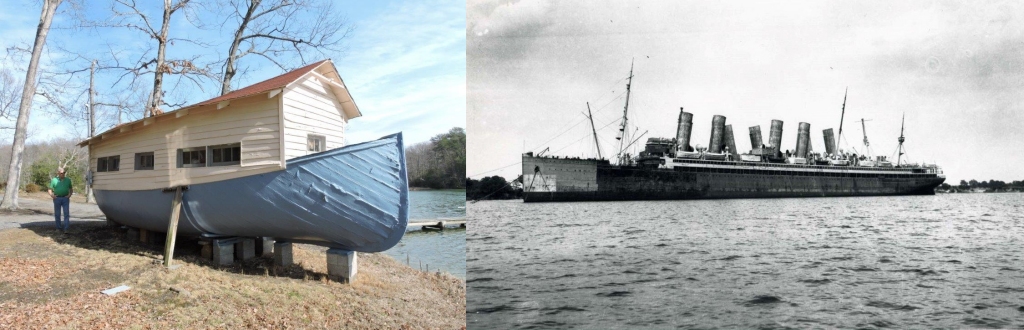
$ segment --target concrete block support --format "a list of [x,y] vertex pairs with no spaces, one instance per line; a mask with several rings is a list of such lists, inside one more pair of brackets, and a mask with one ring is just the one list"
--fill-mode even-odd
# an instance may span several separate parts
[[233,240],[214,240],[211,242],[212,248],[212,255],[214,264],[221,265],[231,265],[234,261],[234,247],[236,242]]
[[293,257],[292,242],[275,242],[273,247],[274,249],[274,264],[277,266],[289,266],[293,264]]
[[140,239],[140,232],[138,228],[130,228],[132,227],[128,228],[126,236],[129,241],[139,241]]
[[138,229],[138,240],[146,244],[156,244],[163,243],[163,238],[161,234],[153,231]]
[[355,277],[357,273],[357,253],[354,251],[332,248],[327,251],[327,261],[328,275],[331,280],[348,283],[355,280]]
[[234,249],[235,254],[235,258],[242,261],[251,259],[255,257],[255,238],[241,238],[235,245]]
[[262,257],[271,257],[273,253],[274,239],[267,237],[260,237],[255,239],[255,255]]
[[198,241],[201,246],[201,257],[205,260],[211,260],[212,258],[212,246],[209,241]]

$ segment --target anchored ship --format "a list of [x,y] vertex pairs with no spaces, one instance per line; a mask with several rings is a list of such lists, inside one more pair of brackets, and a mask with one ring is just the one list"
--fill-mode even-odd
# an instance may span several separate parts
[[[726,117],[718,115],[713,116],[709,146],[690,146],[693,114],[680,109],[675,138],[649,138],[643,151],[634,156],[622,151],[632,143],[627,144],[627,120],[630,85],[633,77],[631,68],[626,95],[626,103],[619,136],[620,148],[614,164],[608,159],[556,157],[528,152],[522,155],[524,202],[712,199],[906,195],[930,195],[946,179],[939,166],[932,164],[909,164],[902,161],[904,137],[901,130],[896,164],[883,156],[873,156],[837,149],[836,138],[831,128],[823,130],[826,152],[816,153],[811,150],[809,123],[799,123],[795,150],[780,149],[782,142],[783,120],[772,120],[768,142],[764,143],[759,125],[748,128],[752,149],[742,154],[737,151],[732,125],[726,125]],[[842,125],[846,101],[844,97],[838,136],[842,137]],[[866,132],[864,153],[869,150]]]

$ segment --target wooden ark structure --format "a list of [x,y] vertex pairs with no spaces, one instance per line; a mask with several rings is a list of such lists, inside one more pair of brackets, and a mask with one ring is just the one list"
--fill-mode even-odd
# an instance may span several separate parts
[[357,145],[346,145],[345,129],[349,121],[362,115],[331,60],[324,60],[209,100],[112,128],[81,143],[90,150],[91,183],[99,206],[109,219],[122,224],[158,232],[166,231],[174,193],[166,190],[180,186],[187,187],[183,196],[179,233],[193,235],[271,237],[280,240],[310,243],[355,251],[371,252],[384,250],[396,244],[404,233],[408,216],[408,189],[403,141],[400,133]]

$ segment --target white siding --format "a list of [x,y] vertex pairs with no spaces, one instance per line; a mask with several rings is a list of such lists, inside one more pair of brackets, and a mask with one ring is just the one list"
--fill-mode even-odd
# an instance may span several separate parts
[[[284,165],[280,158],[280,145],[279,96],[268,100],[266,93],[250,97],[234,100],[226,107],[219,109],[212,105],[189,109],[189,114],[179,118],[172,114],[155,118],[151,124],[136,123],[131,126],[132,131],[114,134],[94,142],[91,146],[91,168],[95,169],[97,158],[120,154],[120,170],[116,172],[95,172],[94,189],[123,190],[143,190],[165,188],[181,185],[211,182],[269,172],[282,169]],[[235,143],[241,143],[241,165],[187,168],[177,168],[177,149],[183,148]],[[134,170],[135,153],[154,152],[154,170]]]
[[284,139],[285,159],[290,159],[308,154],[307,139],[309,134],[325,136],[327,150],[345,146],[344,133],[347,121],[342,112],[340,103],[330,88],[322,83],[312,75],[293,83],[283,92]]

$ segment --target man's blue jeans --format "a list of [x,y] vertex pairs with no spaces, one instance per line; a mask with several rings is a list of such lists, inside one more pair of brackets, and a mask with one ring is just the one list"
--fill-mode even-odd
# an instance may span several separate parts
[[[54,207],[55,220],[56,224],[58,230],[67,230],[70,222],[69,219],[69,197],[57,197],[53,199]],[[62,226],[61,220],[61,216],[63,210],[63,214],[64,222]]]

